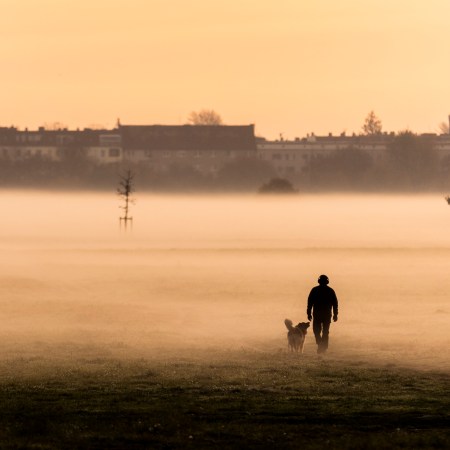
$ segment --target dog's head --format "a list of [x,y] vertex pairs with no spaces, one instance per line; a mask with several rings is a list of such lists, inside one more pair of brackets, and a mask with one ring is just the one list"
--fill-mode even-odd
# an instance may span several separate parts
[[301,322],[296,325],[296,327],[300,329],[304,332],[306,333],[306,330],[309,328],[310,324],[309,322]]

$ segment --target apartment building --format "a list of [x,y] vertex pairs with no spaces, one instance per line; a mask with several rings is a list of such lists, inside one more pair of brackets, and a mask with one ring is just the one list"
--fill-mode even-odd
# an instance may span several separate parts
[[198,126],[187,125],[177,126],[153,125],[141,126],[125,125],[119,127],[119,132],[122,137],[123,156],[124,160],[149,166],[155,171],[160,172],[168,171],[171,166],[188,166],[203,174],[214,175],[225,165],[232,161],[244,158],[257,158],[257,152],[253,125],[239,126],[206,125]]
[[114,130],[93,130],[89,129],[79,130],[69,130],[65,129],[53,130],[47,130],[42,127],[35,131],[27,130],[20,130],[14,127],[0,127],[0,158],[19,161],[34,157],[38,157],[52,161],[61,161],[65,156],[69,156],[76,151],[80,152],[94,162],[101,164],[122,161],[121,136]]
[[39,157],[53,161],[60,161],[67,155],[77,152],[88,158],[95,164],[109,164],[127,161],[137,164],[144,164],[155,171],[166,171],[173,165],[188,166],[202,173],[215,175],[226,163],[243,158],[257,158],[257,153],[253,125],[241,126],[198,126],[184,125],[180,126],[148,125],[140,126],[119,124],[115,130],[93,130],[89,129],[79,130],[46,130],[40,127],[37,131],[21,130],[14,128],[0,128],[0,158],[19,161],[34,157]]
[[[384,165],[388,160],[388,148],[394,137],[394,133],[386,133],[372,136],[360,135],[352,135],[348,136],[344,134],[337,136],[330,134],[326,136],[316,136],[312,134],[304,138],[297,138],[293,141],[285,140],[268,141],[264,139],[258,139],[257,148],[259,158],[272,164],[278,176],[294,180],[302,176],[310,162],[340,151],[347,148],[354,148],[363,151],[370,156],[375,164]],[[439,135],[429,134],[424,136],[431,138],[440,161],[446,158],[450,159],[450,134]]]
[[[286,140],[269,141],[263,138],[255,138],[253,125],[226,126],[220,125],[195,126],[191,125],[170,126],[166,125],[123,125],[119,123],[115,129],[49,130],[42,128],[35,130],[20,130],[14,127],[0,127],[0,160],[5,159],[19,161],[34,157],[39,157],[53,161],[60,161],[74,153],[82,154],[96,164],[108,164],[126,162],[145,165],[155,172],[164,172],[169,170],[171,166],[188,167],[206,175],[214,175],[227,164],[244,159],[262,160],[272,165],[277,175],[295,180],[300,178],[311,161],[351,147],[364,151],[378,164],[383,164],[387,161],[389,144],[394,137],[394,133],[371,136],[351,135],[337,135],[317,136],[313,134],[292,141]],[[434,143],[434,147],[440,160],[450,162],[450,134],[434,135],[427,135]]]

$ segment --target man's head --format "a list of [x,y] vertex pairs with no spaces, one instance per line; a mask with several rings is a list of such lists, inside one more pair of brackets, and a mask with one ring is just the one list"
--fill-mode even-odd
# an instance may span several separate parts
[[320,275],[318,279],[318,280],[319,285],[327,285],[329,284],[329,280],[327,276],[325,275]]

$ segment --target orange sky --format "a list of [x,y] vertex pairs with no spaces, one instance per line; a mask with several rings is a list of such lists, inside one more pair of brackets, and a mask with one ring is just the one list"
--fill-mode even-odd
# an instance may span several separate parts
[[190,111],[209,107],[220,113],[227,124],[255,124],[257,134],[274,139],[281,133],[288,139],[311,132],[318,134],[360,131],[363,120],[372,108],[381,119],[385,130],[396,131],[407,128],[419,132],[435,132],[450,112],[450,60],[446,46],[450,45],[450,1],[445,0],[161,0],[0,0],[0,43],[2,66],[0,125],[36,128],[44,123],[59,121],[73,128],[98,124],[113,127],[118,116],[125,124],[184,124]]

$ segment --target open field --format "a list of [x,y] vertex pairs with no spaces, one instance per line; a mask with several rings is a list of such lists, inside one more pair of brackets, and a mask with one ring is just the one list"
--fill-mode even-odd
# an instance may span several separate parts
[[309,449],[332,448],[374,449],[385,448],[448,448],[450,440],[449,419],[449,374],[436,371],[423,372],[384,365],[371,365],[353,359],[318,358],[309,354],[301,359],[297,355],[243,350],[226,351],[206,350],[176,355],[172,353],[151,358],[128,359],[124,357],[90,357],[90,351],[81,347],[72,349],[74,356],[69,360],[35,357],[3,361],[0,370],[0,437],[3,448],[265,448],[302,448]]
[[[450,209],[440,197],[332,197],[252,198],[143,196],[136,206],[134,231],[125,235],[117,230],[117,199],[96,195],[6,192],[2,199],[9,213],[0,230],[0,448],[239,448],[449,448],[449,325]],[[331,326],[329,355],[317,358],[312,332],[308,333],[304,356],[288,354],[284,318],[305,321],[306,299],[320,272],[328,275],[340,301],[339,321]]]

